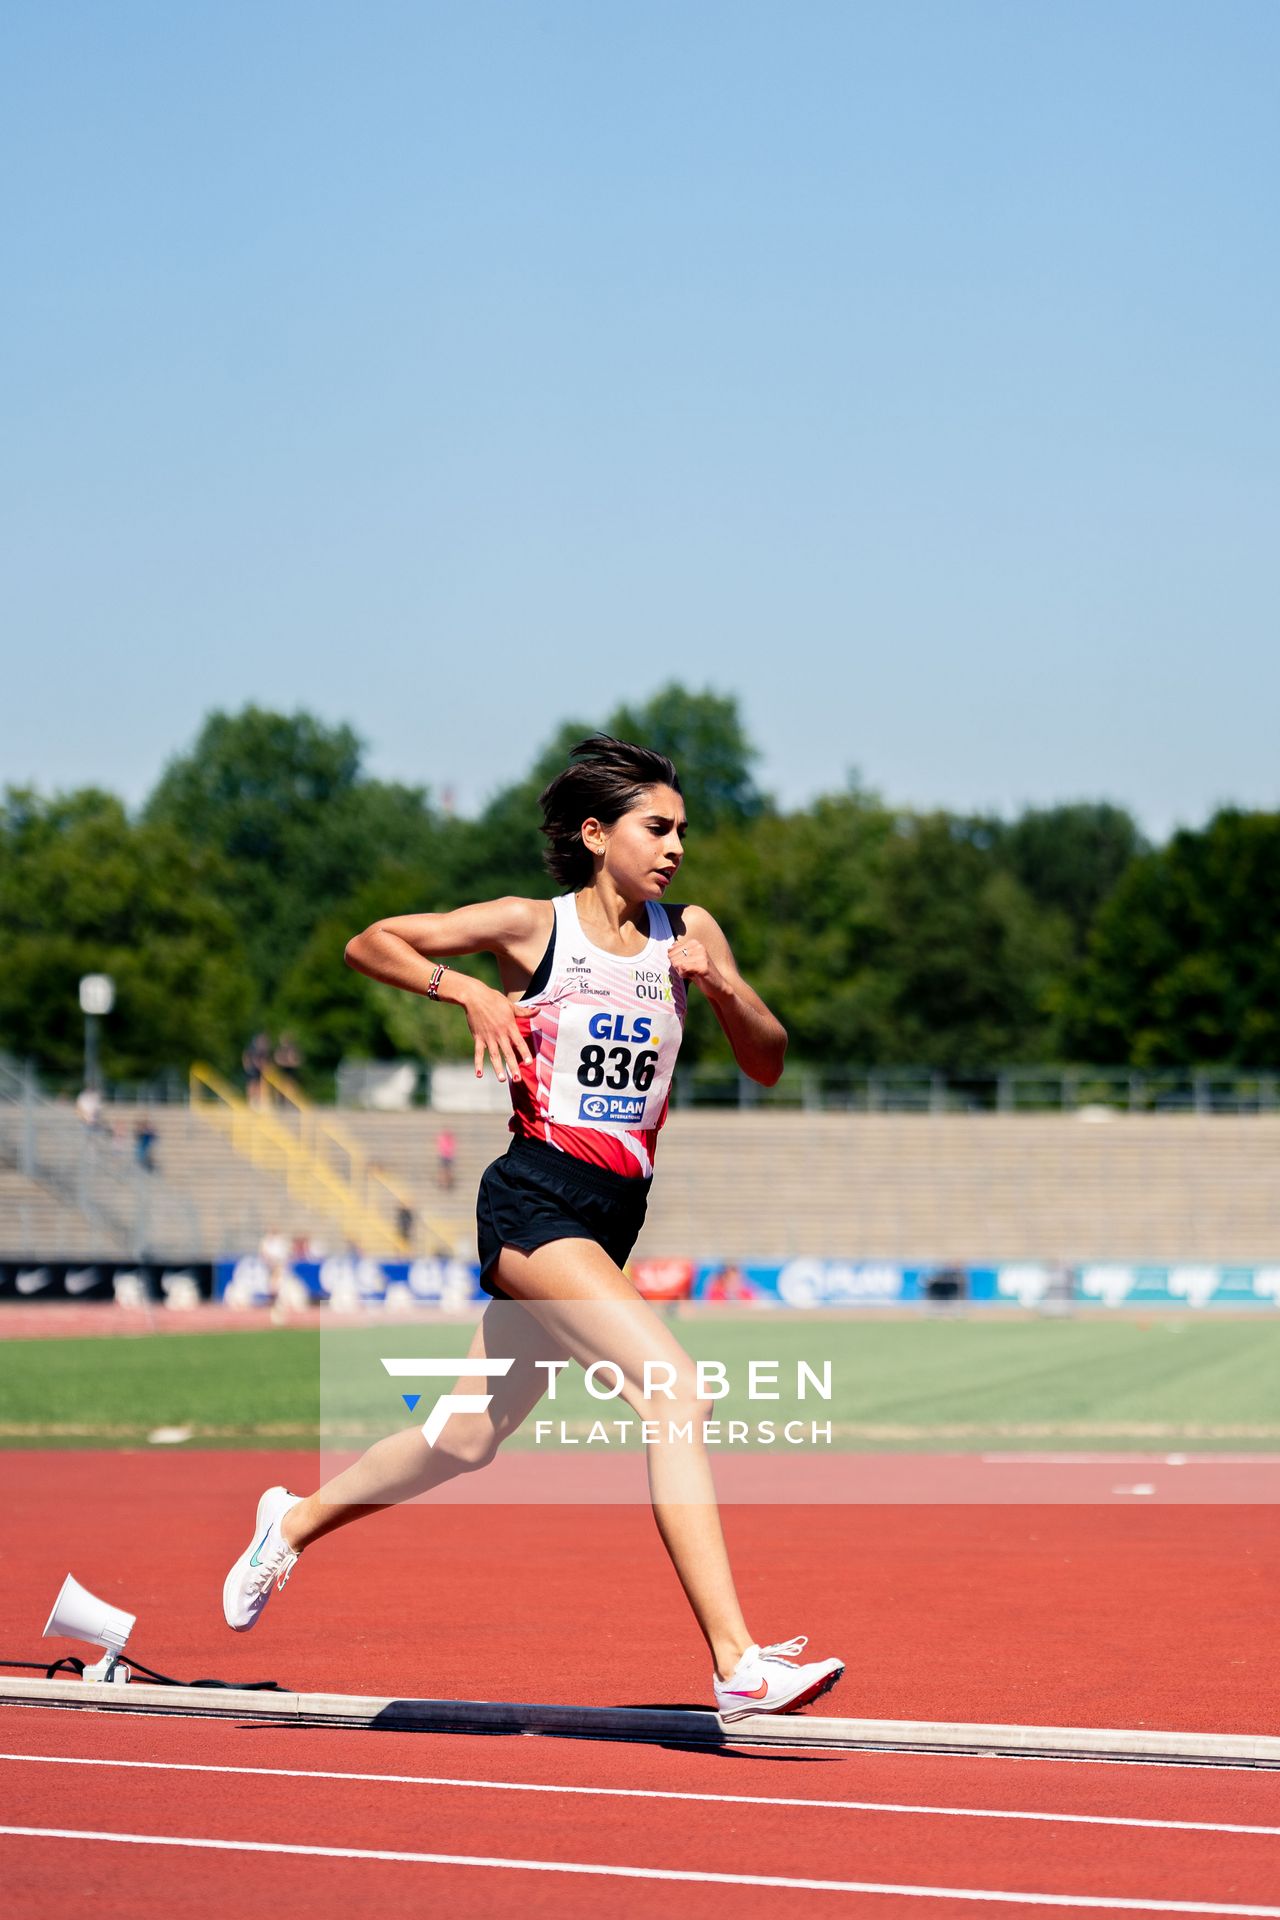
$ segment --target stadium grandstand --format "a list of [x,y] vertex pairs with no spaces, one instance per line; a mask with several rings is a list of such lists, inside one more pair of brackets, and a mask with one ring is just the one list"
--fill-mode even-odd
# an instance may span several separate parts
[[[657,1259],[776,1261],[799,1257],[908,1263],[1093,1262],[1098,1261],[1268,1263],[1280,1259],[1280,1113],[1129,1112],[1091,1104],[1074,1111],[820,1112],[774,1108],[676,1107],[639,1255]],[[473,1250],[472,1204],[479,1174],[507,1143],[503,1113],[333,1110],[278,1096],[256,1112],[228,1087],[183,1104],[109,1103],[100,1126],[88,1127],[71,1102],[43,1096],[33,1079],[10,1067],[0,1077],[0,1256],[11,1260],[141,1258],[214,1261],[254,1250],[269,1229],[320,1251],[357,1250],[385,1258],[447,1254],[467,1259]],[[440,1186],[433,1141],[446,1123],[456,1142],[452,1185]],[[145,1122],[156,1132],[153,1170],[138,1165],[132,1142]]]

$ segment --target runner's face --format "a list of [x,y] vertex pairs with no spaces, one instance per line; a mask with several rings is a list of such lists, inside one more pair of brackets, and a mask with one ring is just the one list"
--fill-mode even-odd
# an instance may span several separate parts
[[635,806],[606,828],[593,821],[584,824],[584,838],[589,846],[603,843],[605,869],[628,898],[659,899],[668,888],[682,860],[687,819],[681,795],[664,784],[645,789]]

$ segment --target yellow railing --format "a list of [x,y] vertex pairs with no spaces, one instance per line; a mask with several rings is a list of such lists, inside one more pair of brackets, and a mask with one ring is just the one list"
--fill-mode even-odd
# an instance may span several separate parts
[[234,1151],[257,1167],[284,1175],[289,1193],[304,1206],[339,1220],[346,1238],[368,1253],[410,1254],[410,1242],[399,1225],[405,1211],[419,1218],[440,1253],[456,1252],[459,1230],[449,1223],[417,1213],[414,1199],[331,1120],[307,1101],[295,1084],[268,1067],[262,1074],[263,1099],[253,1106],[213,1068],[199,1061],[190,1068],[191,1109],[226,1134]]
[[414,1194],[366,1153],[328,1110],[313,1106],[293,1080],[269,1065],[261,1070],[261,1080],[267,1096],[267,1111],[291,1115],[303,1143],[320,1162],[331,1167],[334,1159],[339,1161],[338,1171],[366,1205],[375,1207],[391,1203],[397,1213],[412,1213],[435,1243],[437,1252],[455,1252],[459,1235],[458,1224],[421,1211]]

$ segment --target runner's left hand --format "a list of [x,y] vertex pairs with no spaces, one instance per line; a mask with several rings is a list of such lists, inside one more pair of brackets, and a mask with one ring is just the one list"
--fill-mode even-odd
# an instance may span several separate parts
[[726,988],[727,983],[701,942],[690,937],[675,940],[670,952],[670,964],[672,972],[680,975],[688,981],[697,981],[704,991],[712,995]]

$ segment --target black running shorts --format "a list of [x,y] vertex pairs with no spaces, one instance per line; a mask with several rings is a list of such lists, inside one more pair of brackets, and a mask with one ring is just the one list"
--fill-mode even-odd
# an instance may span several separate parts
[[527,1253],[557,1239],[574,1238],[596,1241],[620,1268],[628,1259],[645,1217],[651,1179],[623,1175],[581,1160],[538,1140],[517,1139],[482,1175],[477,1198],[477,1230],[481,1288],[492,1297],[505,1297],[492,1276],[503,1246]]

